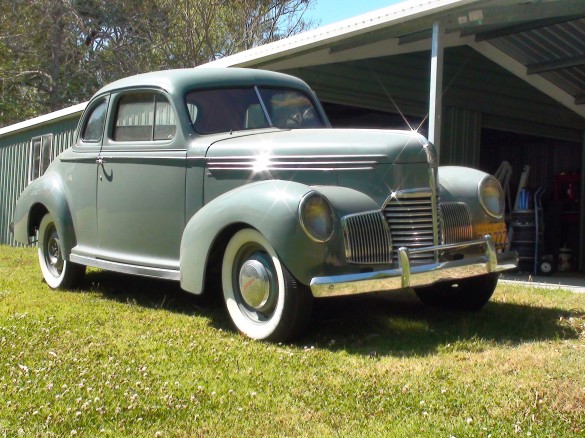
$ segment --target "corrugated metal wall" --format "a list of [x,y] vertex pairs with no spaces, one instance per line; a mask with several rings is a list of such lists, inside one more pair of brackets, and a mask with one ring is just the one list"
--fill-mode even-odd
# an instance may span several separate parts
[[580,172],[582,156],[582,145],[576,142],[572,142],[555,139],[550,139],[496,130],[486,129],[482,131],[481,167],[488,172],[494,172],[504,159],[510,163],[513,171],[511,183],[514,189],[520,178],[524,165],[530,165],[530,173],[527,182],[528,187],[537,188],[545,184],[550,191],[553,178],[562,172],[567,173]]
[[31,142],[32,138],[48,134],[53,134],[52,153],[52,159],[72,145],[79,117],[79,113],[69,118],[60,120],[52,123],[18,132],[13,135],[8,134],[0,139],[0,244],[16,244],[9,230],[9,225],[12,220],[16,201],[28,182]]
[[480,163],[480,154],[482,123],[482,114],[478,112],[460,108],[450,107],[446,107],[443,112],[442,143],[439,160],[442,165],[461,165],[475,167],[479,167]]

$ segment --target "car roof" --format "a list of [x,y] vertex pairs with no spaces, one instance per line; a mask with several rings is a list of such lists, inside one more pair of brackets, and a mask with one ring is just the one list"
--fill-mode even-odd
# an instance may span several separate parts
[[240,68],[191,68],[185,69],[165,70],[140,74],[115,81],[101,88],[94,96],[119,90],[141,88],[157,88],[162,89],[172,94],[177,93],[181,95],[193,89],[256,85],[273,86],[284,86],[300,88],[308,90],[309,88],[302,80],[290,75],[263,70]]

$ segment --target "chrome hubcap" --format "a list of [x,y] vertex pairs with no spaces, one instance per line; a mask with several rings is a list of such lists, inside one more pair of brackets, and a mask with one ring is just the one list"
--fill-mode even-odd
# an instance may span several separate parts
[[61,274],[63,266],[63,260],[61,256],[60,249],[59,237],[55,228],[48,233],[49,234],[46,245],[46,250],[45,250],[47,265],[50,270],[55,276],[59,276]]
[[269,300],[271,288],[270,279],[270,275],[263,263],[256,259],[252,259],[246,261],[241,267],[239,275],[239,283],[241,295],[245,303],[252,308],[256,310],[261,311],[265,308]]

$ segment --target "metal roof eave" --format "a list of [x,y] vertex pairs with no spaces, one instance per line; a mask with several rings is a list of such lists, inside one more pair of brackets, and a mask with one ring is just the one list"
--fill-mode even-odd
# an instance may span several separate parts
[[18,132],[26,130],[32,127],[37,127],[63,119],[70,118],[76,115],[81,115],[88,102],[84,102],[79,104],[56,111],[5,127],[0,129],[0,138],[17,133]]

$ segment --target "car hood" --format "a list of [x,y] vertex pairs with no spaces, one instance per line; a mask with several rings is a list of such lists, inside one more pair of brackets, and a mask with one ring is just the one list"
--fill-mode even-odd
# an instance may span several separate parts
[[280,163],[317,166],[336,168],[347,165],[356,166],[365,166],[386,163],[390,164],[413,163],[434,163],[435,150],[421,134],[409,131],[398,131],[371,129],[299,129],[297,130],[286,130],[243,132],[235,132],[210,144],[206,156],[211,159],[229,162],[237,159],[242,164],[251,164],[251,161],[274,165],[275,158]]

